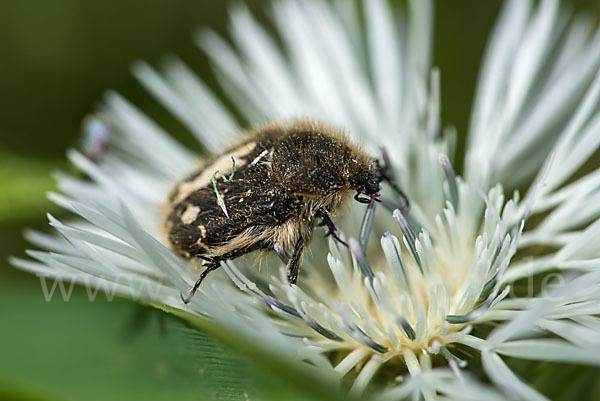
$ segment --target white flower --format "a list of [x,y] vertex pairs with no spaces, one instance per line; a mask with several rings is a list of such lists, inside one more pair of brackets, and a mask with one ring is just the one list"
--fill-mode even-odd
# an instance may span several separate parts
[[[600,33],[582,16],[570,24],[556,1],[507,0],[487,51],[472,116],[463,177],[454,174],[449,158],[454,158],[455,132],[440,123],[439,72],[430,66],[432,7],[429,1],[409,1],[402,20],[385,0],[323,2],[286,0],[273,2],[273,19],[285,48],[281,49],[241,5],[232,11],[231,33],[236,50],[211,31],[198,34],[198,43],[211,57],[224,90],[246,120],[255,123],[304,116],[342,126],[374,156],[383,145],[389,153],[396,179],[411,200],[410,211],[395,209],[397,200],[388,200],[376,213],[372,204],[357,235],[365,209],[358,204],[341,222],[350,244],[350,251],[330,241],[328,254],[322,243],[313,244],[314,258],[305,261],[298,286],[288,284],[284,274],[265,277],[269,288],[261,288],[233,263],[227,263],[220,274],[214,272],[187,306],[179,297],[195,281],[197,272],[161,244],[163,213],[160,208],[174,182],[193,170],[197,158],[116,93],[108,93],[104,115],[112,122],[109,150],[98,165],[73,150],[68,156],[92,181],[58,175],[60,194],[50,198],[82,218],[67,225],[49,217],[62,238],[29,232],[31,242],[51,252],[29,252],[36,262],[14,259],[13,264],[38,274],[102,285],[121,294],[212,320],[250,340],[294,358],[312,362],[312,367],[332,379],[355,375],[351,391],[360,394],[381,368],[397,369],[404,383],[387,387],[378,396],[382,399],[399,399],[411,394],[431,399],[441,395],[449,399],[546,399],[509,370],[502,356],[600,366],[600,192],[600,170],[580,173],[600,144]],[[233,116],[179,60],[170,59],[161,75],[142,62],[133,68],[143,84],[181,120],[208,150],[219,152],[242,128]],[[563,284],[521,297],[508,297],[513,282],[553,270]],[[459,356],[476,352],[495,389],[476,382]],[[341,351],[333,366],[327,356],[333,350]],[[530,258],[535,247],[545,251]]]

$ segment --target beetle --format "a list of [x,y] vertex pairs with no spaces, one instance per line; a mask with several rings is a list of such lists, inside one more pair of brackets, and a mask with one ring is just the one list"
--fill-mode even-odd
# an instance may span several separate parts
[[[354,191],[354,200],[367,204],[379,196],[380,184],[387,176],[379,164],[358,146],[351,142],[342,130],[314,121],[296,121],[288,124],[268,124],[245,135],[240,142],[211,158],[197,170],[176,184],[169,197],[166,229],[171,249],[185,258],[201,258],[204,262],[204,269],[187,297],[182,295],[183,301],[187,303],[209,273],[219,267],[222,261],[236,258],[256,250],[276,250],[287,263],[286,269],[289,283],[296,283],[302,259],[309,246],[315,226],[326,227],[328,235],[345,245],[344,241],[337,235],[335,225],[331,218]],[[217,173],[223,173],[222,180],[216,179]]]

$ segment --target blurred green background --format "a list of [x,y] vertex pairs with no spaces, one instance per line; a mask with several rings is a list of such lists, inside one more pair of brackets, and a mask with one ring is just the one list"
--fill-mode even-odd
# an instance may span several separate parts
[[[83,289],[75,288],[69,303],[55,296],[52,302],[45,303],[38,278],[7,266],[8,255],[22,256],[27,245],[21,235],[26,227],[45,230],[47,210],[60,216],[62,212],[45,200],[45,193],[53,188],[52,170],[69,168],[64,159],[65,149],[77,143],[82,117],[94,110],[107,88],[116,89],[179,138],[187,138],[185,129],[144,91],[128,71],[132,61],[142,59],[155,65],[166,55],[177,54],[214,88],[215,82],[206,59],[193,42],[192,33],[199,26],[209,26],[224,34],[227,28],[227,2],[194,0],[129,0],[108,2],[104,0],[26,0],[0,3],[0,326],[0,399],[38,399],[61,400],[94,399],[244,399],[244,393],[223,393],[228,381],[239,381],[246,371],[245,363],[236,359],[217,362],[208,358],[200,368],[186,359],[186,351],[181,346],[179,327],[152,310],[123,301],[108,302],[101,296],[91,304]],[[434,64],[442,69],[442,121],[456,125],[460,136],[465,133],[481,55],[501,2],[497,0],[438,0],[436,6]],[[596,0],[574,0],[569,2],[576,9],[600,15],[600,3]],[[261,20],[265,18],[263,0],[246,2]],[[222,350],[220,344],[206,338],[216,356]],[[211,366],[216,375],[207,374]]]

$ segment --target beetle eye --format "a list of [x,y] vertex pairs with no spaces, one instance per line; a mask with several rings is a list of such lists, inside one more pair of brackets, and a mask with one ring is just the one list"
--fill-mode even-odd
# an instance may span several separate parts
[[379,192],[381,188],[379,184],[379,183],[374,180],[369,182],[366,188],[366,193],[370,195],[371,194],[377,193]]

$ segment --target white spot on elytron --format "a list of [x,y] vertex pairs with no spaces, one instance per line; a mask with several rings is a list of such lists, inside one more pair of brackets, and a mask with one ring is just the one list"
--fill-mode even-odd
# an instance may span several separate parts
[[181,217],[181,222],[186,225],[190,224],[194,221],[195,221],[201,209],[197,206],[188,206],[186,210],[184,212]]
[[253,160],[249,165],[250,166],[252,166],[259,162],[259,160],[265,156],[270,152],[268,151],[270,150],[266,149]]
[[207,233],[206,229],[204,225],[199,225],[200,233],[201,233],[201,237],[204,238],[206,237],[206,233]]

